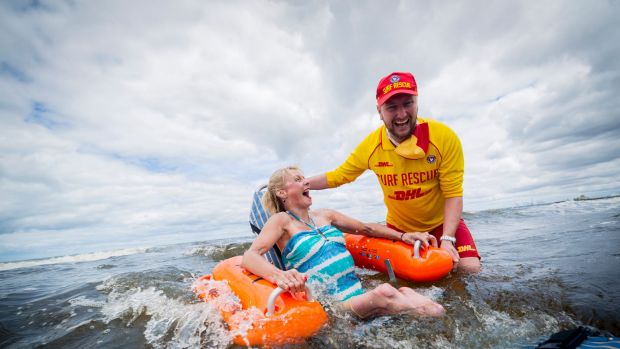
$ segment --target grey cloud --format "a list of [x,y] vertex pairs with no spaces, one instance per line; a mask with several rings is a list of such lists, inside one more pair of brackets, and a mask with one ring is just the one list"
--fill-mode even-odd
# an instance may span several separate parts
[[[412,70],[420,86],[421,113],[445,121],[458,132],[467,151],[466,200],[486,201],[497,197],[508,203],[532,196],[545,198],[580,186],[602,190],[617,189],[619,120],[617,96],[619,89],[618,3],[605,1],[521,3],[474,1],[464,3],[416,1],[412,2],[337,1],[175,2],[52,2],[37,7],[16,1],[0,3],[0,89],[1,154],[0,163],[1,228],[5,237],[18,237],[72,234],[123,236],[132,230],[144,237],[184,231],[194,237],[214,226],[245,224],[249,193],[276,168],[292,163],[301,165],[311,175],[337,166],[365,135],[380,124],[374,108],[374,90],[380,77],[394,70]],[[382,198],[371,175],[351,185],[325,193],[317,203],[375,217]]]
[[6,62],[0,62],[0,75],[4,75],[23,83],[27,83],[32,82],[32,78],[28,75],[19,69]]

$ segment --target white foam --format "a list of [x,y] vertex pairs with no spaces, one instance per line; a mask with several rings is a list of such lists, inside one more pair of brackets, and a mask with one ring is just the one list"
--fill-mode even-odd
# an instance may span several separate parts
[[370,269],[362,268],[356,266],[355,269],[354,273],[359,276],[373,276],[378,274],[381,272],[374,270]]
[[96,308],[100,308],[104,306],[105,304],[104,302],[95,300],[89,299],[84,296],[80,296],[71,299],[70,298],[68,302],[73,306],[78,306]]
[[157,348],[183,348],[204,347],[225,348],[231,343],[231,338],[224,326],[218,311],[208,303],[202,302],[185,304],[178,300],[169,298],[161,291],[153,288],[143,289],[137,288],[122,292],[112,291],[109,295],[106,303],[101,310],[106,322],[110,322],[119,319],[129,326],[143,315],[149,316],[144,331],[145,338],[150,346]]
[[196,255],[203,256],[209,256],[213,254],[213,253],[217,251],[217,248],[213,246],[203,246],[199,247],[196,247],[192,248],[189,252],[185,252],[184,255],[187,256],[198,256]]
[[75,255],[47,258],[48,259],[28,260],[24,261],[0,263],[0,271],[32,267],[38,266],[55,264],[74,263],[87,262],[107,259],[113,257],[123,256],[147,252],[147,248],[128,248],[126,249],[122,249],[110,251],[97,252]]
[[441,288],[436,286],[432,286],[428,288],[416,288],[415,291],[435,301],[437,301],[443,297],[444,293],[444,289]]

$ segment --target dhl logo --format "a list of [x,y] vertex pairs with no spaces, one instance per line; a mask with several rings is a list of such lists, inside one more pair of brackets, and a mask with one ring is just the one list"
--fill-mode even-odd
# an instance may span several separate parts
[[432,188],[426,191],[427,192],[422,192],[421,188],[415,188],[417,189],[412,189],[400,191],[396,191],[395,190],[394,195],[390,195],[388,196],[390,199],[402,201],[405,200],[411,200],[423,197],[432,191]]
[[394,166],[389,162],[387,161],[379,161],[378,163],[377,161],[376,167],[390,167]]
[[458,247],[457,249],[459,253],[467,251],[475,251],[475,249],[470,245],[463,245]]

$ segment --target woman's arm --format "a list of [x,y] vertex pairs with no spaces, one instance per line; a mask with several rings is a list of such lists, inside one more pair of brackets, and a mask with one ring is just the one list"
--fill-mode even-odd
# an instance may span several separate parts
[[364,223],[334,210],[325,210],[326,214],[331,220],[332,225],[346,233],[356,234],[361,235],[384,238],[401,241],[412,245],[419,239],[426,248],[430,244],[435,247],[437,246],[436,238],[426,232],[400,232],[381,224],[373,223]]
[[276,214],[269,218],[258,237],[254,241],[248,250],[244,253],[241,266],[251,272],[286,290],[294,292],[301,292],[305,290],[305,275],[293,269],[285,271],[277,268],[262,257],[282,236],[285,232],[284,228],[287,222],[287,217],[281,214]]

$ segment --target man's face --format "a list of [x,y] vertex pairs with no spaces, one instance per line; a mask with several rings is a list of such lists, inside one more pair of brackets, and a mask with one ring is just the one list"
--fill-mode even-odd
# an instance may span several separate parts
[[378,112],[388,131],[398,142],[402,142],[410,137],[414,129],[416,123],[418,110],[417,101],[417,96],[406,94],[396,94],[387,100],[384,104],[377,108]]

